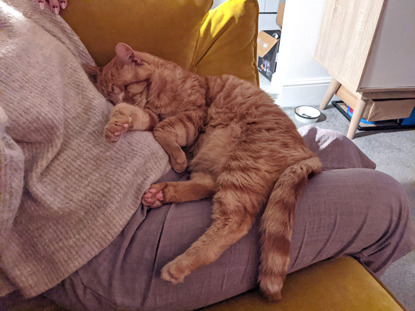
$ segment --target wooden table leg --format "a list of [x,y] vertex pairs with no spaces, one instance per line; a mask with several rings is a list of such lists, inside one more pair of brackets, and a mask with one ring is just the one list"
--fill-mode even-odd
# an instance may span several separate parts
[[358,126],[362,117],[367,104],[367,102],[361,99],[359,99],[356,104],[350,123],[348,131],[347,136],[349,139],[353,139]]
[[320,110],[324,110],[326,108],[334,94],[336,93],[340,86],[341,85],[340,82],[339,82],[333,78],[332,79],[327,90],[325,94],[322,102],[320,106]]

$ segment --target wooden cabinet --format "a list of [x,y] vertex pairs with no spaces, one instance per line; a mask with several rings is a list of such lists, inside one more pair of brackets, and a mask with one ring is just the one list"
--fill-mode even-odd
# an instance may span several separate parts
[[[351,103],[354,112],[348,133],[348,138],[353,138],[358,124],[367,107],[368,101],[388,100],[388,107],[393,111],[395,102],[399,106],[405,106],[410,112],[415,102],[407,99],[415,99],[415,0],[326,0],[326,4],[315,54],[315,59],[328,70],[333,79],[320,107],[321,109],[325,108],[333,95],[341,88],[345,88],[344,92],[355,99]],[[402,98],[406,102],[399,102]]]

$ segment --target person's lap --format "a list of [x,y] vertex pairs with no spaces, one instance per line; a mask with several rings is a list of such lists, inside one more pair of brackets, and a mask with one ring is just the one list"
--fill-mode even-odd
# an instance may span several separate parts
[[[144,222],[137,221],[140,217],[133,217],[120,236],[102,252],[87,264],[57,286],[46,293],[46,296],[69,308],[79,308],[107,310],[112,308],[161,310],[172,309],[195,309],[239,294],[255,287],[259,262],[259,234],[256,226],[243,238],[231,247],[213,264],[199,268],[187,277],[183,283],[174,286],[160,279],[160,268],[188,248],[205,230],[210,225],[211,205],[210,199],[196,202],[169,205],[149,211]],[[292,239],[290,273],[318,261],[343,255],[351,255],[375,272],[380,272],[389,264],[410,250],[411,241],[403,236],[408,228],[408,201],[403,188],[392,178],[375,170],[358,168],[326,171],[312,178],[300,198],[296,210],[296,217]]]

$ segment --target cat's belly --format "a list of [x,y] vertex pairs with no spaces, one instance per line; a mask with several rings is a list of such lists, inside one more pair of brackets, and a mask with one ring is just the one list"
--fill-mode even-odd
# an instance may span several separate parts
[[235,145],[235,139],[240,136],[240,128],[236,125],[230,125],[226,127],[208,128],[201,138],[199,147],[193,159],[190,164],[190,169],[193,171],[199,171],[208,172],[216,178],[222,171],[229,158],[232,153],[233,146]]

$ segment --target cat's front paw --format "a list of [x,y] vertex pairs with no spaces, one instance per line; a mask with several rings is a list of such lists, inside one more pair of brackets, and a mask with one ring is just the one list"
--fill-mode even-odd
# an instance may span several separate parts
[[117,115],[112,117],[106,126],[105,131],[105,137],[108,142],[117,142],[121,136],[122,134],[127,132],[130,126],[131,122],[131,117],[123,115]]
[[170,163],[172,167],[177,173],[181,173],[184,172],[187,167],[187,159],[185,154],[180,148],[180,150],[174,153],[173,154],[170,158]]
[[162,189],[153,185],[147,191],[144,195],[143,194],[142,201],[143,205],[148,206],[152,208],[156,208],[161,206],[163,203],[165,198]]
[[187,275],[191,273],[191,270],[186,263],[186,261],[182,258],[183,254],[175,259],[164,266],[161,271],[161,278],[166,281],[170,282],[174,284],[181,283]]

